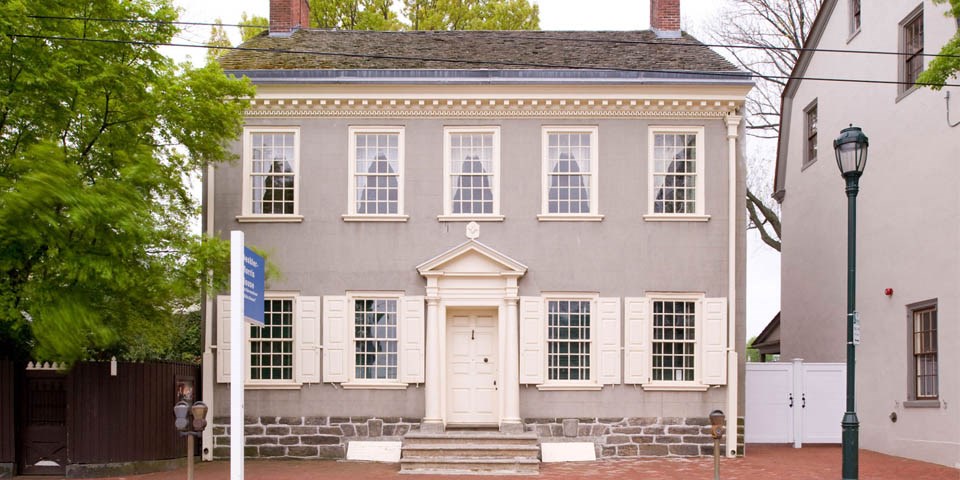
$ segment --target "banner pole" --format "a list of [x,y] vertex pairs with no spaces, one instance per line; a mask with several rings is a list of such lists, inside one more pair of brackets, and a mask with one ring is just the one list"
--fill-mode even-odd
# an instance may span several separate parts
[[245,373],[244,361],[246,348],[244,326],[244,231],[231,231],[231,235],[230,324],[230,341],[231,345],[230,366],[230,476],[231,480],[244,480],[244,390]]

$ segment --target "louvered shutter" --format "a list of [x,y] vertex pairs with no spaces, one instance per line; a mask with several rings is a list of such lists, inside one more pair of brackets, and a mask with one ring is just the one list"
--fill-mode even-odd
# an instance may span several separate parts
[[646,297],[633,297],[624,299],[625,323],[624,384],[644,384],[650,381],[650,367],[649,363],[651,338],[650,299]]
[[297,326],[295,334],[295,342],[297,355],[294,367],[297,373],[296,378],[298,383],[319,383],[321,379],[320,368],[320,338],[321,320],[320,315],[321,297],[297,297],[297,301],[295,322]]
[[400,356],[399,363],[399,381],[407,383],[424,383],[424,337],[425,333],[424,312],[424,296],[405,296],[400,299],[401,304],[400,309],[402,313],[399,343]]
[[230,318],[231,312],[230,303],[230,296],[226,295],[221,295],[217,297],[217,349],[216,353],[217,373],[217,381],[221,383],[230,383],[231,332],[230,327]]
[[701,367],[702,376],[701,383],[709,385],[726,385],[727,371],[727,334],[728,330],[727,319],[727,298],[705,298],[704,303],[704,312],[703,317]]
[[619,297],[602,297],[598,299],[599,312],[598,325],[599,359],[599,383],[603,385],[621,384],[621,318],[620,301]]
[[524,384],[542,384],[544,380],[545,359],[544,355],[545,347],[546,320],[544,314],[543,301],[542,297],[520,297],[520,330],[519,334],[520,352],[520,368],[519,383]]
[[323,355],[322,382],[337,383],[347,382],[349,378],[348,371],[348,342],[350,341],[347,302],[347,296],[323,296],[323,323]]

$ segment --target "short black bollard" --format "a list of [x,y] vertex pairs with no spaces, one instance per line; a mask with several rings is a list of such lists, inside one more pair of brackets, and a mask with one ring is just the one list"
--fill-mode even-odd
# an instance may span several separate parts
[[714,480],[720,480],[720,441],[724,432],[724,428],[725,416],[723,412],[719,410],[715,410],[709,414],[711,425],[711,434],[714,440]]

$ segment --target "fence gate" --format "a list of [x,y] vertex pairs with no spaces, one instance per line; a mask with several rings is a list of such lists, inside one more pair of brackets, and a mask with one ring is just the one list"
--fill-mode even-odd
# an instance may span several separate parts
[[745,442],[750,443],[792,443],[798,448],[804,443],[840,443],[842,434],[841,421],[844,412],[845,376],[845,365],[841,363],[804,363],[799,359],[789,363],[746,363],[746,389]]
[[21,406],[21,442],[22,448],[18,449],[20,474],[64,475],[68,458],[67,451],[67,426],[66,421],[67,401],[65,376],[55,369],[32,369],[28,368],[24,375]]

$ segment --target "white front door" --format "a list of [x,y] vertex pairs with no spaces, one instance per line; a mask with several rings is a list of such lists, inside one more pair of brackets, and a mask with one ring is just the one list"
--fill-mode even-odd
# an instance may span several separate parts
[[447,330],[447,424],[487,424],[494,425],[499,424],[497,336],[496,311],[487,313],[450,313]]

